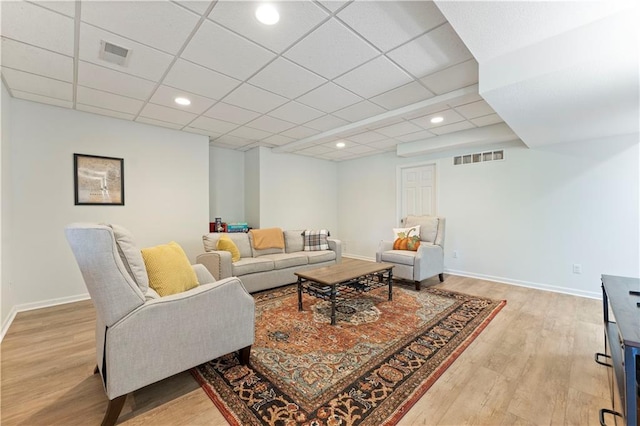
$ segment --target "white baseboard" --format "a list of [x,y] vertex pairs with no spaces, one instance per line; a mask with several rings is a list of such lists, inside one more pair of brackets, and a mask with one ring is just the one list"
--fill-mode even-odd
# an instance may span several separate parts
[[369,261],[376,261],[375,257],[369,257],[363,256],[347,253],[343,253],[342,256],[343,257],[349,258],[362,260]]
[[603,295],[599,292],[583,291],[576,289],[545,284],[512,279],[468,272],[449,269],[445,269],[445,273],[455,275],[473,278],[518,286],[559,293],[594,299],[601,299]]
[[2,326],[0,337],[0,341],[1,343],[10,326],[18,313],[37,309],[55,306],[89,299],[90,295],[87,293],[66,297],[53,299],[23,304],[13,306],[8,317]]

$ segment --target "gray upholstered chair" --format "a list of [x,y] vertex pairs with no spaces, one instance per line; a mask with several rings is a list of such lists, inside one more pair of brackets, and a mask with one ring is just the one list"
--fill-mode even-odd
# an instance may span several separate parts
[[394,263],[393,274],[394,278],[399,278],[415,282],[415,290],[420,290],[422,281],[439,274],[440,283],[444,281],[444,252],[445,218],[434,216],[407,216],[402,222],[403,227],[412,227],[420,224],[420,245],[417,251],[403,250],[393,250],[393,241],[381,241],[376,254],[376,262]]
[[200,285],[186,292],[160,297],[148,285],[148,278],[140,250],[136,248],[130,233],[117,225],[71,224],[64,229],[96,310],[96,355],[97,365],[94,373],[100,373],[109,402],[102,425],[115,425],[128,393],[226,354],[240,350],[240,363],[248,363],[254,336],[255,304],[239,279],[232,277],[216,282],[203,265],[193,265]]

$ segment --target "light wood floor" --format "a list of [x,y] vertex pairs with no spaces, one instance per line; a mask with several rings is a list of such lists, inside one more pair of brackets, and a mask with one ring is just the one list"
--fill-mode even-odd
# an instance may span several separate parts
[[[594,300],[455,276],[448,276],[441,285],[435,277],[428,284],[481,296],[507,300],[507,304],[490,324],[403,418],[400,425],[561,425],[598,425],[598,409],[610,406],[605,367],[596,364],[593,359],[594,353],[603,350],[603,328],[601,322],[601,302]],[[100,423],[107,403],[99,376],[92,374],[95,363],[94,329],[95,313],[90,300],[18,314],[1,345],[1,407],[0,421],[2,425],[87,425]],[[226,425],[225,421],[213,404],[188,373],[182,373],[129,395],[119,420],[120,425]]]

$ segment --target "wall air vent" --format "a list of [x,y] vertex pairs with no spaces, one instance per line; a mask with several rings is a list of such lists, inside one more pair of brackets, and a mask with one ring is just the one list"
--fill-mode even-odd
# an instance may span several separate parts
[[469,154],[453,157],[453,165],[458,165],[478,163],[490,161],[495,161],[504,160],[504,150],[497,150],[495,151],[490,151],[478,153]]
[[99,55],[100,58],[108,62],[116,64],[122,66],[127,66],[127,65],[132,53],[131,50],[102,40],[101,43]]

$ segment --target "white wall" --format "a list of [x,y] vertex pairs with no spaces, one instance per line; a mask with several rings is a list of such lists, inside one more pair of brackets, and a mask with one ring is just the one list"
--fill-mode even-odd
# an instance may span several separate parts
[[209,218],[212,223],[216,217],[220,217],[225,222],[245,222],[245,203],[244,194],[245,190],[244,169],[244,152],[214,147],[210,147],[209,154],[209,179],[210,187],[209,192],[210,214]]
[[260,148],[260,228],[278,227],[285,229],[313,229],[324,228],[329,229],[333,237],[338,237],[338,198],[337,163],[293,154],[277,154],[266,148]]
[[[599,297],[600,274],[640,276],[639,181],[638,134],[624,137],[551,146],[541,149],[509,148],[505,150],[506,161],[453,166],[451,157],[436,159],[438,174],[438,213],[447,217],[445,249],[445,267],[449,272],[594,297]],[[389,239],[390,228],[396,224],[396,170],[398,165],[434,161],[431,157],[400,159],[391,154],[339,163],[339,205],[341,238],[347,241],[347,252],[360,256],[373,258],[379,239]],[[572,264],[582,264],[583,274],[572,274]],[[460,256],[456,259],[451,256],[455,249]]]
[[[96,222],[117,223],[132,231],[140,248],[173,241],[180,243],[192,261],[202,249],[201,236],[208,231],[209,207],[208,165],[209,153],[208,138],[202,136],[20,100],[12,99],[12,164],[13,222],[11,240],[12,285],[16,304],[29,307],[40,306],[44,301],[63,302],[86,295],[86,289],[63,232],[64,226],[73,222]],[[125,206],[75,206],[73,186],[73,153],[79,153],[124,158]]]
[[251,228],[261,228],[260,219],[260,152],[267,148],[255,148],[245,152],[245,167],[244,171],[245,189],[245,220]]
[[11,210],[12,200],[10,188],[11,166],[10,158],[11,152],[11,109],[12,101],[3,83],[0,83],[1,89],[1,113],[0,166],[0,195],[1,201],[0,218],[0,319],[2,326],[2,330],[0,334],[0,340],[6,331],[6,327],[14,314],[13,310],[15,303],[11,287],[11,264],[9,260],[9,255],[11,247],[9,236],[9,232],[11,228]]

